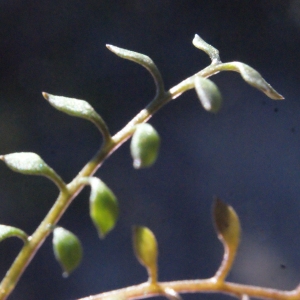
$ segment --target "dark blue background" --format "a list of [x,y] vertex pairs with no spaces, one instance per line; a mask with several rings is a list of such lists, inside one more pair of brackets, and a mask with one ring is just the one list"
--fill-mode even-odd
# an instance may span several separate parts
[[[41,96],[41,91],[87,100],[105,119],[113,133],[117,132],[141,109],[150,101],[154,94],[152,78],[142,67],[116,57],[104,47],[107,43],[147,54],[156,62],[169,88],[208,65],[210,59],[191,44],[195,32],[219,49],[222,61],[242,61],[257,69],[287,100],[273,101],[248,85],[235,73],[221,73],[211,78],[218,84],[224,99],[223,109],[216,116],[205,112],[200,105],[194,91],[189,91],[163,109],[150,121],[162,136],[161,152],[157,163],[150,170],[133,170],[128,142],[110,158],[97,173],[116,194],[120,202],[121,216],[116,228],[104,241],[100,241],[89,219],[87,188],[77,197],[59,224],[76,233],[82,241],[85,254],[82,264],[67,280],[62,278],[61,271],[52,254],[50,237],[44,244],[26,271],[10,299],[73,299],[146,281],[146,274],[133,255],[131,243],[131,225],[138,224],[149,226],[157,236],[160,248],[159,266],[161,281],[211,277],[220,264],[223,249],[215,234],[211,219],[212,196],[217,195],[235,207],[243,226],[243,236],[240,251],[228,280],[277,288],[292,289],[300,282],[300,164],[299,87],[300,5],[298,0],[274,1],[169,0],[81,1],[50,0],[0,0],[0,154],[22,151],[36,152],[68,182],[72,179],[99,147],[101,137],[93,125],[86,121],[70,117],[52,108]],[[49,209],[57,196],[57,188],[45,178],[26,176],[11,172],[3,164],[0,169],[0,223],[15,226],[32,233]],[[0,270],[3,277],[21,247],[21,241],[9,238],[0,244]],[[220,299],[219,295],[183,296],[187,299]]]

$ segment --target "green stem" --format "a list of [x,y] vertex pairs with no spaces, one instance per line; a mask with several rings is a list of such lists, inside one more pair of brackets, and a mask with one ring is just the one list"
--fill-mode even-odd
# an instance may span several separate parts
[[[79,194],[83,187],[83,183],[80,183],[80,178],[92,176],[106,159],[117,149],[133,135],[135,125],[145,122],[151,118],[154,113],[155,113],[172,99],[174,99],[187,90],[193,88],[193,76],[187,79],[175,86],[168,92],[159,92],[154,99],[146,108],[141,111],[121,130],[111,138],[107,138],[103,145],[93,158],[89,161],[74,179],[62,190],[54,204],[44,219],[29,239],[28,243],[24,245],[0,284],[0,300],[6,299],[15,287],[20,277],[46,238],[51,232],[53,227],[60,219],[63,214],[71,203],[74,198]],[[207,77],[216,73],[217,66],[211,65],[200,72],[201,75]]]
[[108,128],[105,122],[99,114],[94,111],[94,112],[91,116],[91,120],[96,126],[103,136],[104,142],[104,144],[108,142],[111,138],[111,136]]
[[62,191],[66,190],[66,185],[65,183],[60,176],[53,171],[53,173],[51,173],[51,176],[47,176],[48,178],[54,182],[60,191]]

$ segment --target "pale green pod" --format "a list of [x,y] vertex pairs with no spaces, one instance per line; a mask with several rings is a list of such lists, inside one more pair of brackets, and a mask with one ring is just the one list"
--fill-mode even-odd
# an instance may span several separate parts
[[228,62],[230,63],[225,63],[220,65],[219,70],[222,71],[235,71],[241,74],[241,75],[245,82],[246,82],[250,85],[256,88],[265,94],[270,98],[276,100],[281,100],[285,98],[277,92],[271,85],[267,83],[260,73],[248,65],[245,64],[240,62]]
[[58,174],[50,167],[48,166],[40,156],[35,153],[29,152],[16,152],[18,153],[13,153],[0,156],[0,160],[4,161],[5,164],[12,170],[16,172],[28,175],[33,175],[44,176],[48,178],[54,182],[58,187],[61,190],[65,189],[65,184]]
[[90,202],[90,216],[98,232],[100,238],[104,238],[114,227],[117,221],[119,213],[119,209],[117,199],[113,192],[98,178],[94,177],[89,178],[89,183],[91,187]]
[[157,95],[160,95],[159,94],[163,95],[165,91],[164,87],[164,83],[161,75],[160,72],[155,64],[151,58],[143,54],[114,46],[112,45],[106,45],[107,48],[114,53],[120,57],[126,59],[130,60],[139,64],[148,70],[152,76],[155,82],[156,86]]
[[279,100],[284,99],[282,95],[278,94],[272,87],[271,85],[266,82],[264,78],[260,75],[261,74],[251,67],[243,63],[240,63],[236,62],[236,65],[243,79],[250,85],[251,85],[264,93],[270,98],[275,100]]
[[45,92],[42,93],[43,96],[52,106],[61,111],[72,116],[88,119],[88,120],[92,119],[95,112],[93,108],[87,101],[74,98],[72,98],[61,96],[52,95]]
[[141,264],[147,269],[150,281],[155,283],[157,279],[157,267],[158,247],[157,242],[155,236],[152,231],[148,228],[143,226],[133,226],[133,244],[136,257]]
[[60,264],[63,270],[63,276],[66,277],[74,270],[78,267],[82,259],[83,253],[81,243],[77,237],[71,232],[61,227],[56,227],[53,232],[53,239],[52,241],[53,245],[53,249],[56,259]]
[[160,139],[159,135],[152,125],[146,123],[137,125],[135,132],[132,137],[130,147],[131,155],[133,159],[133,166],[137,169],[142,168],[149,167],[154,164],[157,158],[159,150],[160,144]]
[[217,86],[210,80],[201,76],[196,76],[195,79],[195,89],[199,99],[203,107],[208,111],[215,113],[219,111],[221,107],[222,103],[222,97],[220,92]]
[[89,120],[95,124],[102,134],[105,140],[110,140],[111,136],[108,128],[106,124],[102,118],[87,101],[74,98],[53,95],[43,92],[42,94],[45,99],[56,109],[65,113],[69,115]]
[[13,153],[1,156],[0,159],[4,161],[9,168],[16,172],[17,172],[30,175],[36,175],[49,176],[53,171],[41,158],[40,156],[34,153],[30,152],[20,152],[16,153]]

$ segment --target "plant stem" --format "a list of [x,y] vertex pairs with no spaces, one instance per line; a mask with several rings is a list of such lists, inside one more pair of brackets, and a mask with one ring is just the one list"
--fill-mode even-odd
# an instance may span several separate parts
[[214,277],[220,283],[224,282],[225,279],[230,271],[235,258],[236,250],[236,246],[235,249],[230,249],[230,247],[229,246],[225,244],[224,247],[224,253],[222,262],[219,268]]
[[169,288],[179,294],[184,293],[200,293],[217,292],[227,294],[239,298],[244,295],[251,297],[263,299],[282,300],[299,300],[299,294],[296,290],[292,291],[282,291],[274,289],[258,287],[249,285],[237,284],[228,282],[218,283],[213,276],[213,278],[200,280],[189,280],[166,282],[161,282],[154,285],[147,282],[137,285],[96,295],[77,299],[80,300],[116,300],[135,299],[148,298],[156,296],[164,296],[164,289]]
[[[130,138],[134,131],[135,125],[148,121],[152,116],[156,112],[171,100],[176,98],[184,92],[190,89],[194,88],[194,76],[199,75],[206,77],[212,76],[222,70],[223,63],[209,66],[198,73],[186,79],[172,88],[167,92],[162,91],[163,83],[154,76],[156,80],[157,90],[156,97],[141,111],[121,130],[110,139],[108,129],[104,128],[104,141],[103,145],[93,158],[88,162],[74,179],[64,188],[63,188],[53,206],[44,219],[23,247],[3,279],[0,285],[0,300],[6,299],[15,287],[20,277],[46,238],[51,233],[53,226],[55,226],[72,201],[80,192],[83,188],[83,184],[80,182],[80,178],[92,176],[106,159],[125,142]],[[195,287],[190,283],[187,285],[183,284],[184,288],[191,292],[195,289],[199,289],[198,285]],[[140,287],[132,289],[140,296],[145,294],[139,294]],[[180,291],[183,289],[178,286],[179,282],[173,290]],[[210,281],[205,281],[206,285],[215,288],[215,285],[211,285]],[[148,291],[155,294],[158,291]],[[157,74],[151,69],[152,73],[157,76]],[[171,283],[171,286],[164,286],[173,288]],[[227,283],[226,287],[231,287]],[[152,289],[155,289],[153,284]]]

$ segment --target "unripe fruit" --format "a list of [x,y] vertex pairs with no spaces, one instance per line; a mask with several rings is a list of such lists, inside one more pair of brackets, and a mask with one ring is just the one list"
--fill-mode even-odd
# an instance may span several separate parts
[[220,92],[217,86],[210,80],[206,78],[200,76],[196,76],[195,79],[195,89],[199,99],[203,107],[208,111],[215,113],[219,111],[221,107],[222,103],[222,97]]
[[99,234],[100,238],[104,238],[108,232],[112,230],[116,223],[119,213],[119,211],[117,199],[113,192],[106,186],[106,184],[96,177],[89,178],[89,181],[91,186],[90,203],[90,216]]
[[138,125],[132,137],[130,147],[131,153],[133,160],[133,166],[137,169],[147,167],[153,165],[157,158],[160,145],[160,138],[156,130],[151,125],[147,123],[143,123]]
[[263,77],[262,78],[261,74],[251,67],[243,63],[237,62],[232,62],[228,65],[230,65],[230,69],[239,72],[244,80],[250,85],[256,88],[264,93],[270,98],[276,100],[281,100],[285,98],[277,92],[277,91],[273,89],[271,85],[267,83]]
[[215,227],[218,234],[219,239],[226,244],[231,247],[237,248],[240,240],[241,228],[238,216],[233,208],[219,199],[218,197],[215,202],[213,212]]
[[0,156],[0,160],[4,161],[5,164],[13,171],[28,175],[32,175],[45,176],[51,180],[57,185],[60,190],[65,189],[65,184],[58,174],[50,167],[48,166],[40,156],[35,153],[29,152],[20,152],[18,153],[12,153]]
[[81,261],[83,253],[82,247],[80,242],[78,238],[74,234],[67,230],[61,227],[56,227],[53,232],[53,248],[56,260],[59,262],[63,270],[63,276],[66,277],[75,269],[77,268]]
[[135,254],[138,260],[147,270],[149,277],[150,282],[155,283],[157,282],[157,267],[158,247],[156,239],[154,234],[149,228],[141,226],[133,226],[133,243]]
[[158,248],[156,239],[153,233],[149,228],[141,226],[134,226],[133,229],[133,243],[136,256],[140,263],[144,266],[148,268],[152,268],[157,265]]
[[54,107],[59,110],[67,114],[72,116],[79,117],[87,119],[91,119],[91,118],[95,112],[92,106],[86,101],[78,99],[60,96],[53,95],[43,92],[42,94],[45,99]]

